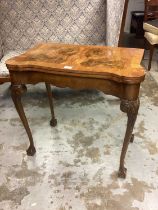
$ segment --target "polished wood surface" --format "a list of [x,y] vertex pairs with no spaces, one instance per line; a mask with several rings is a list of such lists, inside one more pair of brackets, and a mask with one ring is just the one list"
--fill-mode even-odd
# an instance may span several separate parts
[[49,84],[59,87],[68,87],[78,89],[96,89],[102,91],[107,94],[113,95],[119,97],[121,101],[120,109],[127,114],[127,126],[122,148],[118,176],[125,179],[127,170],[124,165],[124,162],[129,142],[133,142],[134,138],[133,129],[137,117],[139,106],[139,95],[140,83],[144,80],[145,72],[140,64],[143,54],[143,50],[136,49],[118,48],[109,47],[69,45],[62,44],[44,43],[46,44],[41,44],[29,50],[25,53],[19,56],[13,58],[6,61],[7,66],[10,72],[12,87],[11,85],[12,98],[18,113],[26,130],[30,143],[27,153],[29,155],[34,155],[36,151],[34,145],[32,134],[21,102],[21,96],[26,90],[24,84],[35,84],[41,82],[45,82],[49,98],[49,102],[51,109],[52,118],[50,122],[51,126],[56,126],[57,121],[54,115],[53,102],[51,98],[51,90]]
[[81,46],[77,45],[57,44],[47,43],[38,45],[20,56],[7,60],[6,64],[10,71],[29,71],[48,72],[56,74],[58,73],[66,75],[70,73],[75,75],[81,76],[85,76],[98,78],[107,78],[118,82],[129,83],[140,83],[144,78],[144,70],[140,64],[144,51],[141,49],[135,49],[119,48],[100,46]]

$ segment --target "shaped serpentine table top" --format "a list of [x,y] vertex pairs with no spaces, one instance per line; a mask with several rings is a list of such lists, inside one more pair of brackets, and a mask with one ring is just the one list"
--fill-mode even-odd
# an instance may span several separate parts
[[140,83],[144,80],[145,74],[143,67],[140,64],[143,56],[144,50],[140,49],[127,48],[123,48],[103,46],[93,46],[75,45],[69,44],[47,43],[41,43],[29,50],[19,56],[17,56],[6,61],[6,64],[10,71],[26,71],[45,72],[49,73],[54,74],[72,75],[82,77],[91,77],[108,79],[113,80],[117,82],[131,84],[135,84]]

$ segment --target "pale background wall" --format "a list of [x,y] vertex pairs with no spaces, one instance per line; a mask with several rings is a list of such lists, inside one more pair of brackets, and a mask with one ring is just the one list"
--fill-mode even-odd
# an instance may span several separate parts
[[102,43],[105,44],[106,38],[106,0],[66,0],[58,1],[46,0],[48,1],[40,0],[29,0],[25,1],[21,0],[16,0],[12,1],[8,0],[0,0],[0,28],[1,26],[0,34],[4,47],[4,51],[13,50],[21,50],[26,49],[32,46],[38,42],[49,41],[70,43],[87,44],[98,44]]
[[107,21],[106,30],[106,44],[112,46],[117,46],[118,44],[119,37],[121,24],[122,20],[122,16],[124,7],[124,4],[125,0],[107,0],[107,12],[106,17]]
[[28,1],[18,0],[11,1],[9,0],[0,0],[0,36],[2,40],[4,53],[10,50],[23,50],[32,46],[38,42],[49,41],[71,43],[101,45],[99,44],[117,46],[119,37],[121,23],[124,4],[124,0],[68,0],[58,1],[46,0],[48,1],[40,0],[26,0]]
[[125,32],[128,32],[129,34],[130,30],[131,16],[131,11],[140,11],[138,10],[143,11],[144,9],[144,0],[129,0],[128,11],[127,15],[125,28]]
[[1,35],[0,38],[0,60],[2,57],[2,44]]

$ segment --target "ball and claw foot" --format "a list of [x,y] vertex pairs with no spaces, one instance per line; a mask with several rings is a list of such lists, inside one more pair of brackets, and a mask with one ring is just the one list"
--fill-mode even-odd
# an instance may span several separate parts
[[118,176],[120,178],[126,179],[124,178],[126,178],[126,174],[127,170],[126,168],[121,168],[123,169],[119,169]]
[[34,146],[29,146],[29,147],[26,152],[27,152],[27,155],[30,156],[34,156],[34,155],[36,152],[36,150]]
[[132,134],[130,141],[132,144],[134,140],[134,134]]
[[52,119],[50,120],[50,124],[53,128],[54,127],[57,125],[57,119]]

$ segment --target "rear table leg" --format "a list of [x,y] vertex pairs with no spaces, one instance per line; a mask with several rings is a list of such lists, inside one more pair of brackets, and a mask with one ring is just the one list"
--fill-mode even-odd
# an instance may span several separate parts
[[45,83],[47,91],[48,98],[51,112],[52,118],[50,121],[50,125],[53,127],[55,127],[57,124],[57,120],[55,119],[54,110],[53,101],[51,89],[51,85],[46,83]]
[[132,134],[130,140],[131,143],[135,142],[134,141],[134,134]]
[[33,138],[31,132],[30,128],[29,127],[27,119],[25,115],[25,114],[21,100],[21,96],[25,91],[26,93],[27,89],[25,85],[13,85],[12,83],[11,88],[11,93],[12,99],[13,101],[20,118],[26,131],[29,138],[30,145],[27,151],[27,155],[32,156],[35,154],[36,150],[34,146]]
[[137,101],[133,101],[123,100],[121,102],[120,108],[123,112],[127,113],[128,120],[127,123],[127,127],[123,144],[120,160],[120,164],[118,176],[122,178],[124,178],[126,177],[126,173],[127,169],[124,166],[124,161],[125,157],[128,147],[128,145],[130,141],[133,142],[134,138],[134,134],[132,134],[135,122],[137,117],[139,106],[139,99],[135,100]]

